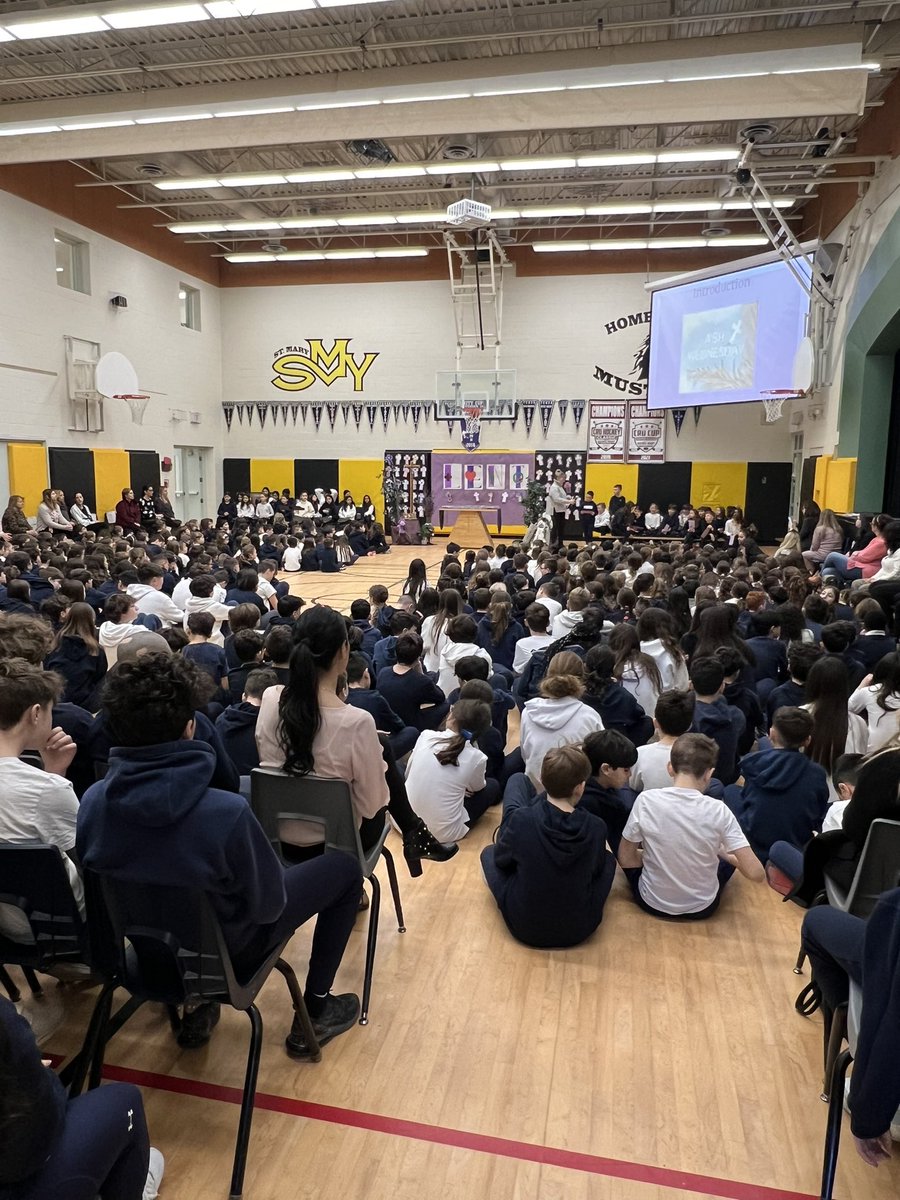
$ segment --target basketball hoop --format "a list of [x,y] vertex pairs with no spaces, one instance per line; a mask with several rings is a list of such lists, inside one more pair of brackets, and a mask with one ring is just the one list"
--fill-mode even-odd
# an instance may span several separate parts
[[792,390],[773,390],[761,398],[764,406],[766,423],[773,423],[779,420],[782,415],[784,403],[789,398],[793,398],[798,394]]
[[463,407],[464,419],[463,423],[462,444],[465,450],[471,452],[477,449],[480,443],[480,430],[483,407],[479,405],[472,405]]
[[130,410],[133,423],[143,425],[143,416],[150,399],[149,394],[131,393],[133,394],[118,394],[111,398],[125,401],[128,405]]

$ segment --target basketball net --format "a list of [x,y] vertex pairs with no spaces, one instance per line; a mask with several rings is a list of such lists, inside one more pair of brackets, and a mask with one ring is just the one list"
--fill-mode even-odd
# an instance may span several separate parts
[[463,408],[464,419],[463,423],[462,444],[465,450],[471,452],[477,449],[480,443],[480,433],[481,419],[483,410],[482,406],[467,406]]
[[124,400],[128,405],[130,410],[133,423],[143,425],[143,417],[150,398],[149,394],[122,394],[114,397],[115,399]]
[[763,396],[762,401],[764,406],[766,423],[773,423],[780,419],[785,401],[789,398],[795,398],[799,393],[789,390],[784,391],[771,391],[768,396]]

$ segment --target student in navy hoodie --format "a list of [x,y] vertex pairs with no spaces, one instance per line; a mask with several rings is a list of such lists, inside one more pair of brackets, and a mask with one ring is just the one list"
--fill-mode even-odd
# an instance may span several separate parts
[[690,667],[690,680],[695,693],[695,703],[693,732],[702,733],[716,742],[719,750],[714,776],[724,785],[733,784],[738,775],[738,744],[745,729],[745,719],[742,712],[728,704],[724,697],[724,669],[716,658],[706,656],[692,660]]
[[[118,665],[107,679],[103,710],[115,743],[106,776],[86,791],[77,816],[76,851],[83,866],[120,880],[179,887],[186,883],[209,894],[240,977],[251,974],[273,944],[318,913],[305,990],[306,1002],[320,1041],[325,1042],[353,1027],[360,1008],[355,994],[335,996],[329,992],[356,918],[362,881],[359,864],[353,856],[333,853],[284,869],[245,800],[235,792],[210,787],[216,765],[212,748],[194,740],[197,674],[181,657],[150,654]],[[206,1043],[218,1018],[218,1005],[206,1002],[184,1016],[179,1037],[181,1046],[194,1047]],[[308,1059],[309,1051],[296,1020],[285,1042],[289,1055]],[[163,911],[160,919],[178,935],[180,913]]]
[[603,909],[615,874],[615,860],[606,847],[607,830],[602,820],[586,810],[581,803],[591,763],[577,746],[561,746],[547,751],[541,766],[541,782],[547,793],[525,804],[505,798],[503,816],[495,844],[485,848],[480,856],[485,879],[513,936],[527,945],[540,948],[575,946],[590,937],[602,921]]
[[37,614],[31,602],[31,592],[28,582],[23,578],[16,578],[8,581],[6,588],[6,597],[0,604],[0,610],[6,613],[33,617]]
[[377,731],[388,735],[388,741],[396,759],[402,758],[412,750],[419,735],[419,729],[405,723],[380,693],[373,689],[369,663],[361,652],[353,652],[349,655],[346,672],[348,685],[347,703],[370,713],[375,721]]
[[365,598],[359,598],[351,602],[350,611],[351,622],[362,631],[362,638],[361,649],[371,662],[376,644],[380,641],[383,635],[380,630],[371,625],[371,604]]
[[755,664],[752,668],[757,689],[763,700],[774,686],[788,680],[787,648],[781,638],[781,624],[779,614],[772,612],[758,612],[749,620],[750,635],[746,640],[746,645],[753,653]]
[[260,765],[255,735],[257,721],[263,693],[268,687],[277,685],[279,681],[276,671],[265,667],[258,667],[249,672],[245,683],[241,701],[224,709],[215,721],[215,728],[239,776],[247,776]]
[[770,849],[775,842],[784,841],[800,849],[821,829],[829,801],[828,780],[824,769],[804,754],[813,730],[813,716],[802,708],[782,708],[776,711],[769,735],[773,747],[746,756],[740,761],[744,784],[726,787],[725,801],[737,818],[755,854],[764,863],[768,860]]
[[865,599],[857,606],[856,614],[862,623],[862,630],[849,648],[848,653],[858,660],[867,673],[871,672],[882,658],[896,649],[897,645],[896,639],[887,633],[887,618],[877,601]]
[[745,717],[745,730],[738,743],[738,753],[740,757],[749,753],[758,734],[766,728],[762,704],[756,690],[742,682],[745,663],[738,651],[732,646],[722,646],[717,649],[715,656],[722,666],[725,673],[725,686],[723,695],[729,705],[740,710]]
[[638,759],[637,750],[625,735],[616,730],[606,729],[588,735],[582,748],[590,763],[591,771],[581,803],[584,808],[603,820],[607,830],[607,839],[614,854],[618,853],[619,844],[634,801],[634,793],[629,786],[631,773]]
[[770,726],[778,707],[802,707],[806,701],[806,681],[810,670],[815,662],[822,657],[821,647],[799,642],[791,642],[788,652],[788,662],[789,680],[772,690],[766,702],[766,711],[767,721]]
[[586,681],[587,691],[582,700],[600,714],[604,729],[620,731],[635,747],[646,744],[653,735],[653,722],[632,694],[623,687],[613,676],[616,654],[606,645],[596,645],[589,650],[585,659]]

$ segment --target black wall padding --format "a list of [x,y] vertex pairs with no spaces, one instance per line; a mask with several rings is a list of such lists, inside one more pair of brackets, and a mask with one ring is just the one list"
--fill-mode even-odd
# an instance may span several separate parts
[[231,495],[232,500],[236,500],[238,493],[250,493],[250,458],[242,459],[224,458],[223,463],[223,490]]
[[[692,462],[667,462],[665,463],[643,463],[639,465],[638,474],[637,503],[645,512],[651,503],[656,503],[664,515],[669,503],[676,503],[680,508],[683,503],[690,503],[692,467]],[[609,496],[594,498],[608,504]]]
[[759,541],[763,543],[780,543],[786,532],[791,488],[792,466],[790,462],[747,462],[747,480],[744,511],[746,519],[756,525],[759,532]]
[[128,450],[130,465],[130,476],[131,486],[136,498],[140,499],[144,486],[151,485],[157,492],[160,485],[160,464],[159,455],[154,451]]
[[61,489],[65,495],[67,504],[71,504],[76,492],[82,493],[89,508],[95,512],[96,494],[92,451],[88,449],[49,448],[50,483],[52,487]]
[[338,487],[339,473],[339,459],[320,460],[298,459],[294,463],[295,497],[305,490],[309,494],[317,488],[328,489]]

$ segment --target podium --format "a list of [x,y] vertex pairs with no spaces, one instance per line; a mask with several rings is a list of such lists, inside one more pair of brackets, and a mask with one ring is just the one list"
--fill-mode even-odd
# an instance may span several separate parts
[[465,549],[478,549],[487,544],[493,544],[493,539],[487,528],[481,510],[474,508],[463,508],[458,510],[457,518],[450,530],[450,539]]

